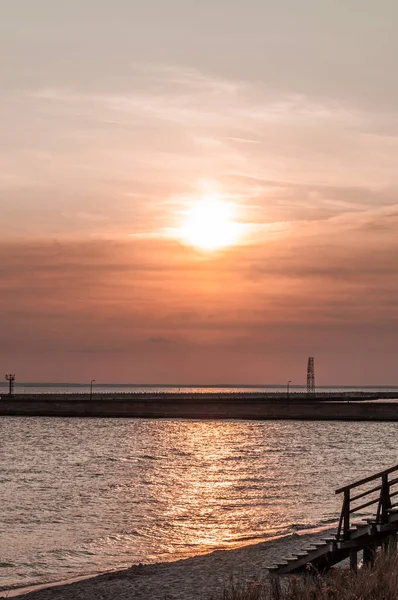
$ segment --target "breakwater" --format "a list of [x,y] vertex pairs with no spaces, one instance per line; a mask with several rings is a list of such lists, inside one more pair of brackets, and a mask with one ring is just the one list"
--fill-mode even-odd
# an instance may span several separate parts
[[379,393],[370,393],[318,394],[309,398],[305,393],[297,393],[289,395],[275,392],[266,394],[112,394],[96,394],[91,397],[87,394],[45,394],[17,395],[13,397],[3,396],[0,402],[0,415],[18,416],[148,418],[217,419],[284,420],[288,419],[315,420],[386,421],[398,421],[398,404],[390,401],[396,398],[396,393],[389,392]]

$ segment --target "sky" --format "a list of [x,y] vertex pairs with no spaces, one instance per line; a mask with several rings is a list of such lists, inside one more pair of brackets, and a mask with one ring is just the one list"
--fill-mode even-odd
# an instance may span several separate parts
[[[318,385],[398,385],[397,357],[398,321],[398,68],[397,2],[390,0],[124,0],[0,0],[0,365],[23,381],[218,384],[305,383],[307,356],[314,356]],[[217,242],[206,247],[206,226]],[[205,203],[211,207],[202,215],[196,210]],[[215,207],[229,212],[219,218]]]

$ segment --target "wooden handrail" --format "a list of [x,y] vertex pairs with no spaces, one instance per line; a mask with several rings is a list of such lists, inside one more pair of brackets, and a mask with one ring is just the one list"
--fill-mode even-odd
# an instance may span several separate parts
[[335,493],[338,494],[343,492],[346,490],[351,489],[370,482],[376,479],[380,478],[384,475],[388,475],[388,474],[398,470],[398,465],[395,466],[390,468],[376,474],[363,479],[352,483],[338,489],[337,489]]
[[[398,491],[391,492],[391,486],[398,483],[398,477],[389,481],[389,474],[398,471],[398,465],[395,466],[368,477],[359,480],[336,490],[336,494],[344,493],[344,499],[338,526],[337,535],[337,540],[341,540],[341,535],[343,532],[343,540],[347,542],[350,538],[350,518],[352,514],[370,506],[378,504],[375,517],[375,523],[385,523],[388,519],[388,511],[391,507],[391,497],[398,495]],[[351,497],[350,491],[377,479],[381,479],[380,484]],[[380,492],[376,498],[373,498],[357,506],[353,506],[354,502],[371,494],[376,492]]]
[[358,495],[351,498],[351,502],[355,501],[377,491],[381,490],[381,485],[379,485],[375,487],[365,491],[365,492],[358,494]]
[[374,499],[373,499],[357,507],[350,509],[350,514],[356,513],[357,512],[362,509],[377,503],[379,502],[379,497]]

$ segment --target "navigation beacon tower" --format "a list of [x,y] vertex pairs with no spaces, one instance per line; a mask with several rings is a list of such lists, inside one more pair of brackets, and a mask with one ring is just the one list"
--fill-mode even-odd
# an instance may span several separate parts
[[16,374],[6,374],[5,377],[6,381],[10,382],[9,383],[9,395],[12,396],[13,396],[14,391],[15,375]]
[[307,393],[312,395],[315,394],[315,376],[314,361],[314,357],[309,357],[308,359],[307,374]]

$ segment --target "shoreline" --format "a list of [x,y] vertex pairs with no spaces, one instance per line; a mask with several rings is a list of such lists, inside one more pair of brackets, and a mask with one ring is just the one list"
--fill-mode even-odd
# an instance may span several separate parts
[[94,575],[83,575],[69,579],[0,591],[0,598],[23,598],[27,600],[93,600],[99,597],[103,600],[128,600],[132,598],[139,600],[202,600],[221,597],[224,589],[231,581],[253,579],[265,580],[268,576],[268,568],[291,554],[317,542],[335,530],[329,524],[321,527],[306,529],[287,535],[270,537],[264,541],[225,550],[216,550],[212,552],[170,562],[132,565],[126,569],[114,570]]

